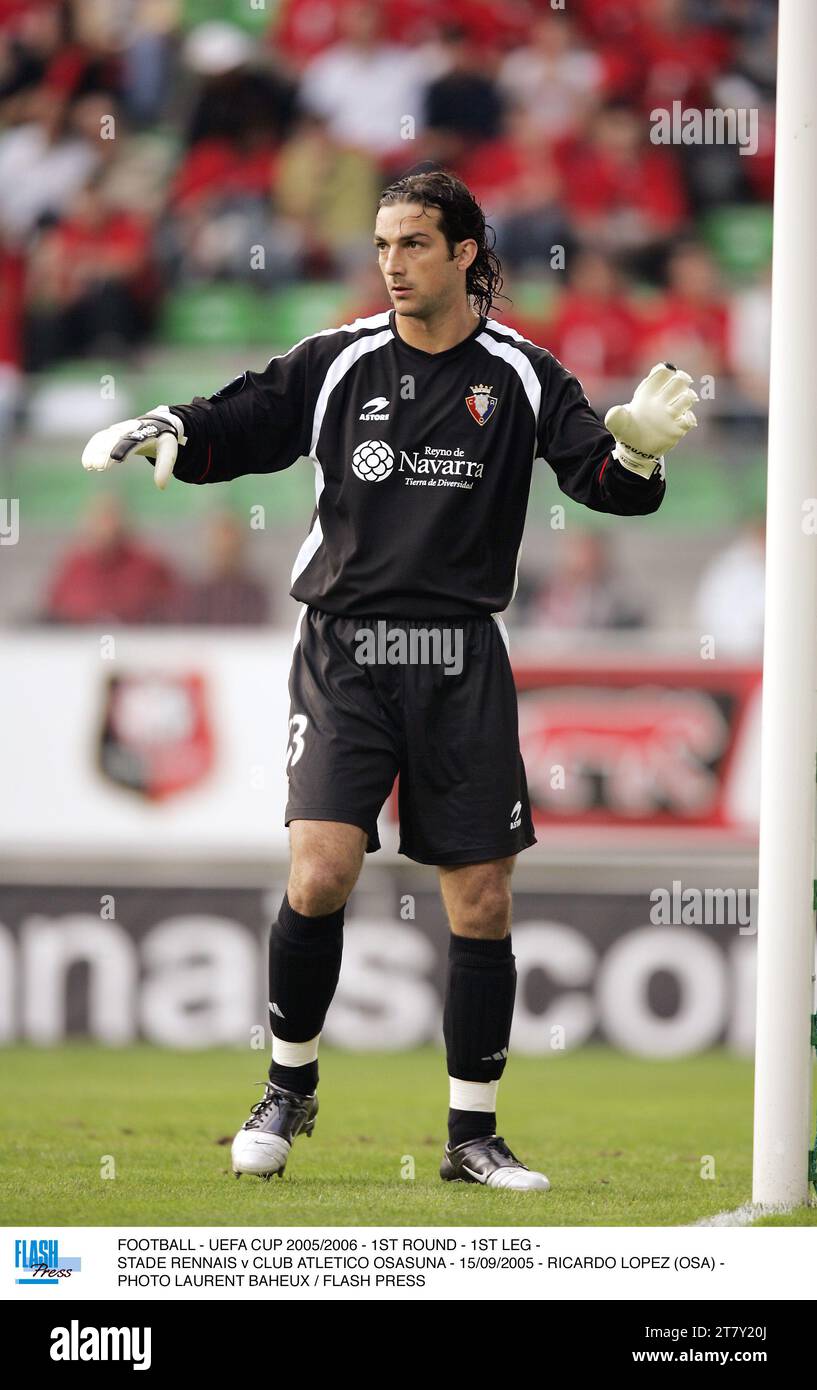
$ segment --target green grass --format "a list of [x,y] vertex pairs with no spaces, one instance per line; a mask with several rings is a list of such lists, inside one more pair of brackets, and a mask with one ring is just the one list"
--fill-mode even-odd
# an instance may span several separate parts
[[[321,1055],[321,1110],[314,1136],[297,1140],[284,1180],[234,1179],[229,1170],[229,1140],[263,1090],[252,1084],[265,1076],[266,1054],[237,1051],[173,1052],[145,1046],[116,1050],[76,1044],[56,1050],[13,1048],[4,1050],[0,1221],[20,1225],[676,1225],[739,1206],[750,1196],[752,1074],[750,1063],[720,1051],[681,1061],[646,1061],[595,1048],[544,1060],[513,1057],[501,1087],[500,1131],[523,1160],[548,1172],[553,1188],[547,1195],[494,1191],[459,1184],[443,1185],[437,1176],[447,1104],[444,1060],[435,1049],[393,1054],[350,1054],[325,1049]],[[817,1210],[809,1209],[778,1221],[817,1225]],[[705,1155],[714,1158],[715,1180],[701,1179]],[[407,1155],[415,1160],[414,1180],[400,1176]],[[115,1179],[100,1176],[107,1155],[115,1161]]]

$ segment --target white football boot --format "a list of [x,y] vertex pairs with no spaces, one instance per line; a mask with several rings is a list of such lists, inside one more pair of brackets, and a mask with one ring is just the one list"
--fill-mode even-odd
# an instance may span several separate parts
[[282,1178],[294,1139],[302,1132],[311,1137],[315,1125],[318,1106],[317,1094],[304,1096],[268,1081],[263,1099],[252,1107],[250,1116],[235,1136],[232,1145],[232,1170],[238,1179],[242,1173],[254,1174],[268,1180],[275,1174]]
[[485,1185],[489,1187],[522,1190],[547,1191],[550,1187],[549,1180],[544,1174],[527,1169],[513,1154],[502,1137],[492,1135],[469,1140],[454,1147],[447,1142],[440,1170],[440,1177],[446,1181],[461,1181]]

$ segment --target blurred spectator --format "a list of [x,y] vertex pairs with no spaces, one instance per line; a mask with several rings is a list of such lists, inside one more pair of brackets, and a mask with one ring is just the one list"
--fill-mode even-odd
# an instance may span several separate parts
[[[275,49],[285,55],[296,68],[302,70],[308,62],[343,39],[344,11],[358,0],[288,0],[280,5],[270,37]],[[514,0],[447,0],[445,11],[446,22],[463,28],[483,48],[505,48],[523,42],[529,23],[528,9]],[[417,46],[431,43],[436,35],[440,20],[440,0],[379,0],[383,38],[392,44]]]
[[12,123],[21,118],[21,95],[42,84],[50,60],[60,47],[62,33],[62,21],[58,8],[52,5],[37,4],[25,8],[17,17],[13,27],[0,29],[0,110],[5,121]]
[[245,559],[247,528],[237,517],[229,513],[220,513],[210,518],[207,529],[207,552],[208,576],[199,582],[186,585],[176,609],[178,620],[185,623],[233,626],[262,624],[269,619],[269,605],[266,589],[247,571]]
[[22,255],[5,246],[0,238],[0,444],[4,442],[12,432],[22,387],[25,262]]
[[611,552],[604,536],[599,533],[574,531],[565,534],[558,568],[546,582],[532,604],[530,618],[533,623],[547,630],[637,629],[645,624],[645,614],[626,597],[614,574]]
[[496,140],[470,148],[451,166],[473,191],[496,231],[498,253],[508,269],[548,270],[554,247],[563,247],[570,241],[570,229],[561,200],[562,181],[548,144],[542,141],[532,117],[525,108],[514,108],[507,117],[505,133]]
[[[185,50],[188,64],[205,79],[188,135],[191,146],[177,169],[171,188],[169,216],[160,233],[161,254],[168,276],[175,281],[252,278],[256,283],[274,284],[300,275],[304,264],[304,249],[298,229],[275,215],[272,198],[281,138],[289,126],[293,100],[292,84],[278,74],[253,70],[254,47],[250,37],[233,25],[216,22],[200,25],[189,36]],[[253,249],[261,247],[263,261]]]
[[763,26],[767,21],[775,22],[779,0],[688,0],[688,6],[691,18],[696,22],[725,27],[728,32],[738,32],[744,29],[752,33],[758,25]]
[[226,140],[201,140],[188,153],[179,165],[171,190],[171,206],[182,213],[201,211],[206,213],[236,200],[255,199],[265,202],[272,184],[275,167],[275,153],[271,146],[261,142],[238,148]]
[[328,48],[341,41],[340,17],[344,0],[287,0],[275,8],[273,23],[269,35],[270,45],[276,53],[282,54],[292,67],[300,71],[313,59]]
[[382,12],[375,3],[354,3],[343,9],[340,18],[342,39],[306,65],[298,98],[303,109],[325,118],[331,135],[339,144],[368,150],[384,164],[405,163],[412,145],[404,139],[403,122],[406,116],[414,117],[414,135],[421,129],[422,90],[430,75],[417,50],[385,42],[382,36]]
[[147,127],[159,120],[168,108],[173,92],[174,29],[179,17],[180,0],[136,0],[135,12],[128,15],[120,36],[121,48],[121,97],[129,118],[135,125]]
[[58,216],[87,180],[99,158],[99,151],[76,132],[66,100],[45,87],[39,87],[28,95],[25,122],[0,135],[0,228],[20,243],[25,240],[43,218]]
[[158,242],[165,273],[174,284],[219,280],[251,280],[258,286],[269,286],[303,277],[310,248],[296,222],[276,214],[272,196],[276,167],[274,153],[263,148],[241,157],[225,142],[205,141],[195,147],[176,177],[168,216],[160,227]]
[[679,361],[693,377],[722,372],[726,361],[728,311],[727,302],[719,290],[715,263],[706,248],[695,243],[683,243],[673,251],[668,264],[668,289],[650,305],[645,318],[640,362],[645,368],[661,360]]
[[286,135],[292,118],[295,92],[294,83],[269,65],[263,70],[255,66],[258,50],[251,37],[235,25],[217,20],[197,26],[190,32],[184,47],[184,58],[188,67],[203,79],[186,135],[190,146],[206,140],[226,141],[241,147],[276,144]]
[[568,13],[550,13],[536,18],[531,26],[529,38],[524,45],[515,49],[504,59],[499,72],[500,88],[509,103],[523,106],[530,115],[540,138],[549,142],[576,133],[601,90],[604,68],[598,55],[582,43]]
[[742,535],[727,549],[717,557],[702,576],[695,600],[695,621],[702,636],[712,636],[715,640],[715,654],[743,658],[757,657],[762,653],[764,616],[765,556],[765,520],[758,515],[747,524]]
[[294,92],[286,80],[270,73],[255,71],[251,66],[255,50],[249,36],[232,24],[216,22],[199,25],[189,34],[184,51],[187,66],[203,80],[187,134],[188,152],[183,156],[174,180],[171,197],[176,207],[187,209],[249,196],[266,200],[271,184],[278,144],[290,120]]
[[648,144],[645,121],[631,108],[621,102],[607,104],[592,119],[587,138],[561,143],[557,153],[563,178],[565,202],[581,242],[609,253],[623,252],[642,273],[655,273],[662,249],[683,227],[686,216],[686,203],[674,154],[667,148]]
[[[11,16],[7,27],[0,31],[0,101],[4,118],[10,120],[20,119],[17,96],[43,84],[53,95],[69,101],[97,91],[113,95],[118,90],[119,72],[111,25],[90,23],[94,9],[93,3],[71,3],[67,0],[35,0],[21,6],[19,14]],[[106,7],[109,15],[116,6],[98,6],[97,13]],[[5,19],[0,8],[0,24]]]
[[630,377],[636,373],[641,326],[636,310],[624,291],[619,273],[613,261],[600,253],[588,250],[568,259],[568,285],[558,300],[544,339],[549,349],[577,375],[590,395],[604,377]]
[[712,104],[712,82],[728,61],[732,41],[727,30],[690,23],[687,0],[638,0],[635,43],[643,85],[642,103],[647,112],[658,106],[671,110],[672,101],[679,100],[686,107],[699,109]]
[[372,216],[381,186],[372,157],[363,150],[339,146],[331,139],[324,121],[317,117],[304,116],[283,150],[277,172],[275,196],[279,213],[296,225],[310,266],[315,269],[349,272],[371,259]]
[[424,104],[424,121],[426,128],[424,147],[427,156],[445,164],[455,163],[462,153],[481,142],[494,140],[500,134],[503,103],[495,83],[486,71],[477,46],[465,29],[450,25],[442,31],[441,55],[446,70],[426,88]]
[[730,62],[712,81],[709,104],[717,109],[742,113],[742,138],[750,137],[757,146],[751,154],[742,154],[737,144],[711,142],[701,145],[680,147],[679,155],[684,165],[686,183],[694,208],[699,211],[727,203],[744,202],[752,198],[771,202],[773,195],[774,143],[774,94],[776,71],[776,33],[773,14],[767,9],[764,19],[754,0],[741,8],[755,11],[753,20],[746,14],[739,29],[737,11],[733,10],[731,27],[738,37]]
[[[765,17],[745,26],[741,31],[731,63],[714,85],[714,101],[721,108],[744,109],[757,116],[757,151],[750,157],[745,156],[739,159],[745,191],[743,195],[771,203],[773,197],[776,61],[777,51],[776,13],[767,11]],[[720,194],[721,201],[732,196],[727,186]],[[718,192],[715,188],[712,201],[716,201]]]
[[27,363],[30,370],[38,370],[68,354],[97,353],[129,354],[144,339],[157,289],[150,267],[150,229],[139,217],[111,206],[97,177],[75,198],[67,215],[42,235],[30,257],[27,326]]
[[728,339],[728,364],[736,379],[736,384],[745,397],[763,410],[768,409],[771,342],[771,264],[754,283],[734,293],[730,301]]
[[43,613],[44,620],[52,623],[75,624],[114,622],[135,624],[164,621],[168,612],[178,601],[179,581],[168,563],[129,534],[119,502],[111,494],[99,494],[90,506],[86,521],[87,540],[80,543],[63,558],[49,585]]
[[628,42],[632,39],[637,22],[637,15],[633,0],[575,0],[575,5],[579,15],[583,31],[593,41],[594,47],[599,47],[604,41]]

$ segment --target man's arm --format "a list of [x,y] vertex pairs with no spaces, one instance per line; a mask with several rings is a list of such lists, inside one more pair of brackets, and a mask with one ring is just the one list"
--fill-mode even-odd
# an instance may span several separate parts
[[94,435],[83,452],[82,463],[88,471],[102,471],[134,454],[145,455],[155,466],[155,482],[162,489],[171,475],[182,481],[195,484],[228,481],[246,474],[282,471],[308,451],[311,422],[308,394],[308,345],[304,342],[282,356],[272,358],[263,372],[247,371],[208,398],[196,397],[191,403],[156,407],[144,416],[115,425]]
[[[551,358],[543,386],[538,433],[538,453],[547,460],[556,474],[560,489],[568,496],[594,510],[623,515],[649,514],[659,508],[666,490],[663,456],[696,423],[689,407],[696,396],[688,389],[689,377],[668,366],[657,367],[638,389],[631,405],[612,409],[606,416],[615,433],[604,426],[590,406],[578,380],[555,358]],[[638,396],[649,383],[650,408],[645,421]],[[667,386],[667,402],[652,402],[652,397]],[[634,436],[629,445],[621,439],[621,427]],[[671,378],[678,385],[674,395],[671,389]]]

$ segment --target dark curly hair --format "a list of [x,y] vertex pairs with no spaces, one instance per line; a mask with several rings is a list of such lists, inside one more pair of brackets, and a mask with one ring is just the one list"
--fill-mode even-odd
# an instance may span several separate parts
[[473,239],[477,244],[477,255],[466,273],[466,290],[480,314],[488,314],[500,293],[503,282],[501,264],[494,250],[495,236],[493,229],[486,224],[484,213],[466,185],[454,175],[442,170],[406,174],[385,189],[379,200],[378,208],[404,202],[420,204],[423,208],[434,207],[440,210],[440,228],[445,236],[452,256],[454,244],[465,239]]

